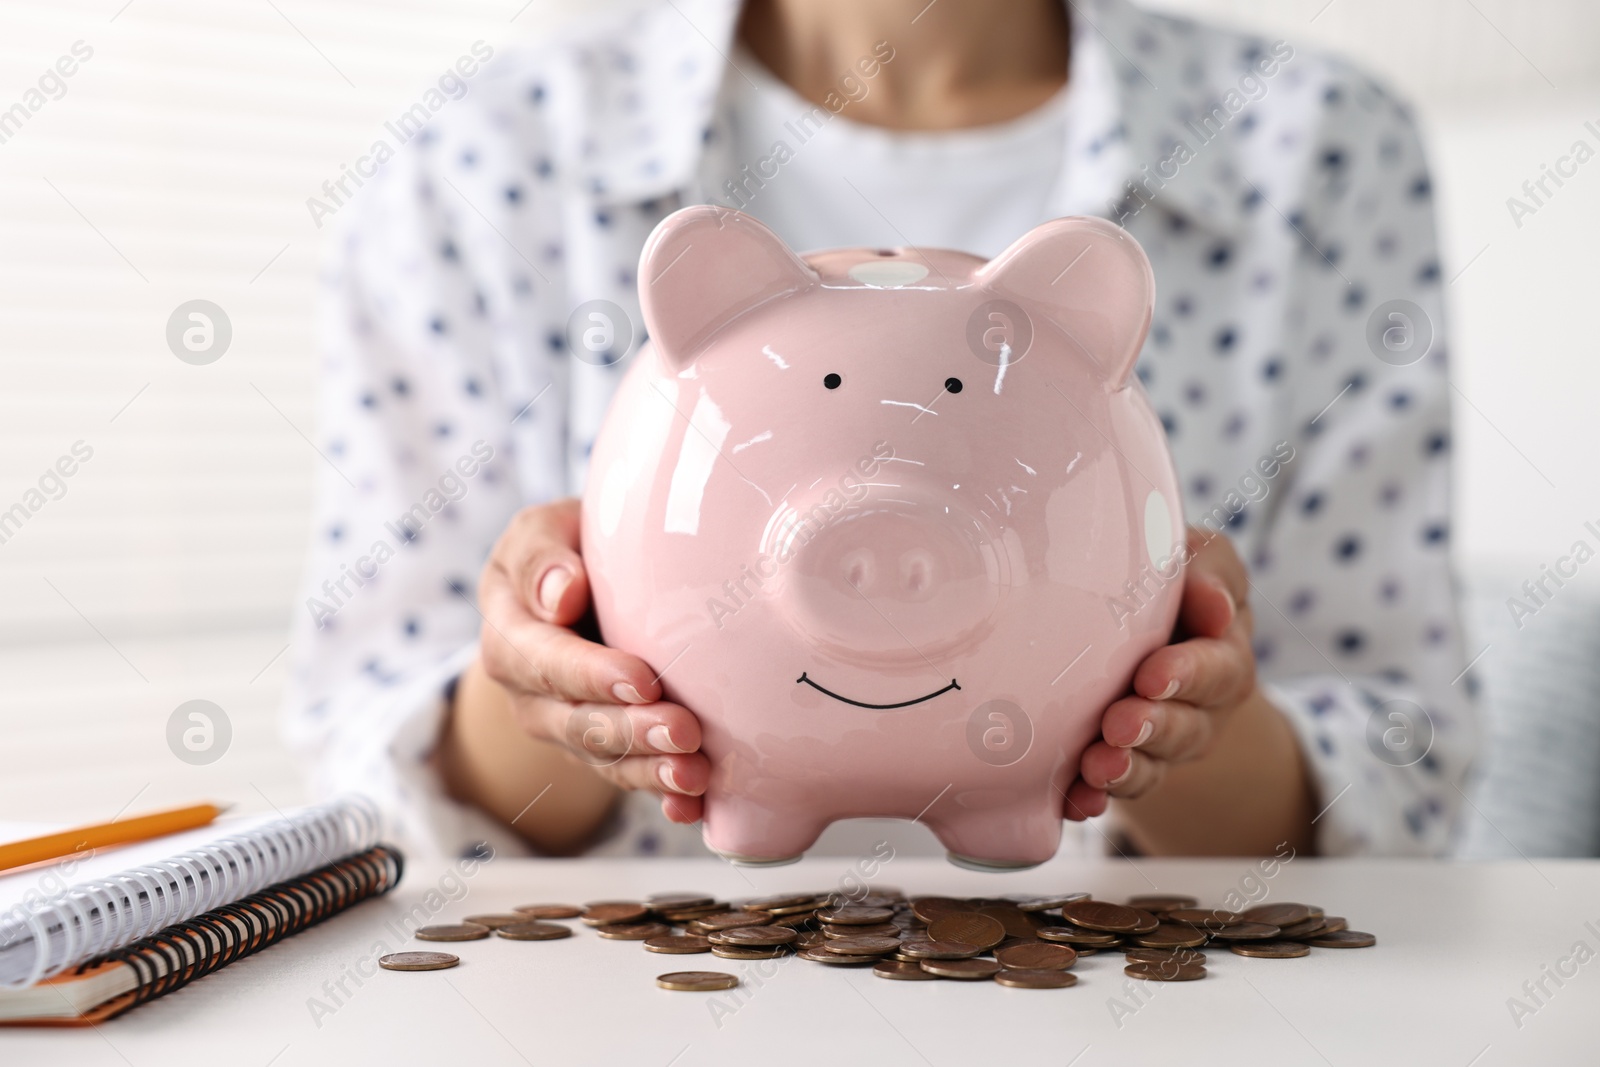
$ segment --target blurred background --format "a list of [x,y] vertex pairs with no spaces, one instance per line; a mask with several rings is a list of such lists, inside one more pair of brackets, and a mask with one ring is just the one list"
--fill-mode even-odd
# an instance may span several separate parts
[[[321,237],[305,201],[373,142],[385,121],[480,39],[499,50],[548,32],[596,0],[5,0],[0,30],[0,513],[17,503],[63,455],[93,453],[21,527],[0,527],[0,820],[100,820],[122,811],[211,796],[257,811],[302,802],[305,788],[276,728],[289,628],[307,538],[315,464],[313,317]],[[1431,150],[1452,319],[1457,456],[1455,548],[1490,731],[1462,847],[1466,855],[1600,854],[1600,561],[1591,563],[1519,631],[1504,602],[1581,537],[1600,545],[1600,480],[1593,472],[1600,369],[1592,317],[1600,284],[1600,162],[1591,162],[1519,226],[1505,203],[1581,138],[1600,149],[1600,3],[1572,0],[1163,0],[1148,5],[1238,26],[1358,60],[1414,102]],[[203,367],[179,362],[166,345],[167,319],[179,305],[200,298],[224,308],[234,335],[224,358]],[[205,766],[180,762],[167,747],[168,718],[191,699],[215,703],[232,729],[226,757]],[[77,68],[22,119],[3,117],[66,55]],[[1595,768],[1556,788],[1543,784],[1555,757]]]

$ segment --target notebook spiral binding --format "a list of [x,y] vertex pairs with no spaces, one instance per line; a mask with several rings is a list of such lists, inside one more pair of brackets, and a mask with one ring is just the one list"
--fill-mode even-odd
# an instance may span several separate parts
[[0,956],[16,947],[31,953],[17,973],[0,976],[0,984],[25,987],[50,978],[72,966],[234,900],[312,870],[331,857],[359,853],[376,845],[382,824],[376,806],[366,797],[352,796],[294,813],[261,827],[218,840],[175,857],[75,886],[25,915],[0,921]]
[[363,853],[326,866],[182,922],[80,965],[78,973],[106,964],[125,963],[136,969],[139,988],[109,1006],[103,1017],[109,1018],[180,988],[201,977],[320,922],[365,899],[388,892],[397,884],[403,872],[403,856],[391,846],[379,845]]

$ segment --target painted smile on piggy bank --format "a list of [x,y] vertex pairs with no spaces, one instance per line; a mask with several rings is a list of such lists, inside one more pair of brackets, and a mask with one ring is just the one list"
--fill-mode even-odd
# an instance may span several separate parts
[[1118,226],[1093,218],[1058,219],[1032,230],[991,261],[953,250],[844,248],[798,256],[760,222],[738,212],[702,205],[665,218],[647,242],[637,276],[646,344],[633,359],[591,449],[582,512],[582,550],[602,638],[659,671],[664,698],[694,712],[712,772],[704,796],[703,836],[709,848],[739,864],[795,861],[834,820],[875,816],[914,820],[934,833],[957,864],[1015,870],[1051,859],[1060,844],[1065,794],[1109,704],[1127,691],[1137,664],[1170,638],[1181,591],[1182,505],[1164,430],[1133,370],[1151,320],[1155,284],[1144,251]]
[[949,684],[923,696],[893,703],[869,703],[849,698],[822,686],[810,678],[805,671],[797,680],[797,684],[803,683],[836,700],[849,705],[874,710],[892,710],[907,707],[927,701],[953,690],[961,690],[957,680],[952,678]]

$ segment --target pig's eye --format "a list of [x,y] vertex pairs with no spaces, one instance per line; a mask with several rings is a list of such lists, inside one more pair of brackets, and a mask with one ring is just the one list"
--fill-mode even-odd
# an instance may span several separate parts
[[963,384],[960,379],[953,377],[946,379],[944,385],[947,392],[954,393],[962,392]]
[[836,373],[829,373],[823,378],[823,383],[827,389],[831,390],[836,389],[843,383],[840,375]]

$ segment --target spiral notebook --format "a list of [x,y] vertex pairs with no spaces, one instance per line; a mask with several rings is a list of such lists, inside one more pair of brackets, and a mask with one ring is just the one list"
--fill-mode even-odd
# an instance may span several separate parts
[[377,844],[378,817],[369,800],[348,798],[254,825],[219,838],[215,827],[191,848],[77,885],[45,900],[25,900],[0,916],[0,1024],[88,1025],[113,1016],[181,986],[392,887],[401,875],[402,859],[395,849]]

